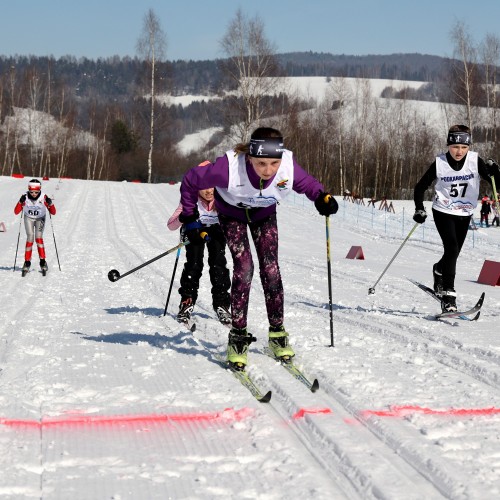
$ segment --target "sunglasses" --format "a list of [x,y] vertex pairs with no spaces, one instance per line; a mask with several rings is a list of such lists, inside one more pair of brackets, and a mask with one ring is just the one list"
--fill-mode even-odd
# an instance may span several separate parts
[[39,190],[29,190],[27,191],[31,194],[37,194],[41,191]]

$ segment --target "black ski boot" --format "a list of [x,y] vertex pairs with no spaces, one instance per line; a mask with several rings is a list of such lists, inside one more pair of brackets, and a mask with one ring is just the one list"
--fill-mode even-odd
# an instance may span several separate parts
[[22,268],[22,277],[26,276],[30,269],[31,263],[30,261],[26,260]]
[[194,309],[194,303],[192,297],[187,297],[181,301],[179,307],[179,311],[176,318],[178,322],[186,324],[190,321],[192,313]]
[[441,307],[443,313],[450,312],[457,312],[456,297],[456,293],[454,289],[449,289],[447,290],[443,290],[441,298]]
[[437,263],[433,265],[434,290],[436,296],[440,297],[443,293],[443,277],[438,267]]
[[216,313],[217,317],[221,324],[228,325],[231,323],[231,319],[232,319],[230,311],[228,306],[221,305],[217,306],[214,305],[214,310]]
[[40,259],[40,266],[42,273],[43,276],[46,276],[48,270],[48,266],[45,259]]

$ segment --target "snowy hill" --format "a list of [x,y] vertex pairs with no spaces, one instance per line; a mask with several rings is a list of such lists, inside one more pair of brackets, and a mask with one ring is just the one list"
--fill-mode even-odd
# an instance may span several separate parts
[[[372,97],[380,100],[380,95],[386,87],[391,86],[396,90],[400,90],[405,87],[417,89],[426,83],[420,82],[378,79],[368,79],[364,80],[355,78],[328,77],[282,77],[275,80],[279,83],[279,90],[291,96],[298,95],[301,99],[310,101],[318,107],[332,91],[332,86],[339,85],[344,86],[344,93],[352,95],[356,93],[356,87],[363,82],[368,82]],[[214,127],[187,135],[176,145],[178,149],[184,156],[203,148],[214,134],[221,131],[223,127]],[[207,100],[206,101],[219,99],[219,96],[197,96],[193,95],[179,96],[162,95],[158,98],[159,102],[166,104],[188,106],[191,102]],[[434,110],[436,103],[424,103],[425,106],[430,105],[434,112],[438,112],[438,107]],[[394,99],[385,99],[386,103]],[[423,103],[419,101],[420,106]]]
[[[228,330],[213,319],[208,272],[204,274],[194,316],[198,326],[194,334],[183,330],[174,318],[178,303],[178,269],[168,314],[162,316],[175,259],[174,253],[112,284],[106,277],[112,267],[123,273],[178,244],[178,234],[167,230],[166,221],[178,204],[178,186],[51,179],[42,186],[53,199],[59,212],[47,222],[45,233],[49,274],[43,278],[35,265],[24,279],[20,275],[26,233],[12,210],[28,180],[0,177],[0,220],[7,230],[0,233],[2,301],[0,307],[0,494],[1,498],[88,499],[216,499],[220,498],[305,499],[491,499],[500,497],[500,349],[498,341],[499,288],[476,283],[485,259],[498,260],[500,240],[499,228],[478,229],[474,246],[468,241],[460,257],[456,285],[459,305],[471,305],[484,290],[486,299],[479,322],[432,319],[439,305],[409,282],[406,276],[429,283],[432,265],[440,256],[441,246],[423,236],[434,227],[429,219],[409,241],[377,286],[376,295],[367,295],[412,225],[392,233],[387,230],[399,218],[405,202],[396,202],[396,215],[373,211],[369,229],[360,223],[359,207],[347,201],[330,221],[333,295],[333,323],[335,346],[331,348],[326,265],[325,222],[301,196],[279,206],[280,260],[285,289],[285,323],[298,354],[297,362],[309,376],[318,378],[321,387],[315,395],[263,354],[268,326],[257,268],[251,294],[249,329],[258,338],[249,355],[249,371],[262,387],[274,391],[271,402],[263,405],[215,362],[213,354],[224,351]],[[345,259],[351,246],[362,246],[365,260]],[[16,271],[12,272],[19,233],[19,250]]]
[[[370,97],[372,104],[372,112],[385,116],[387,120],[393,120],[395,116],[424,125],[429,132],[433,132],[438,137],[444,137],[450,125],[464,120],[463,107],[459,105],[427,101],[407,100],[381,97],[383,90],[391,86],[396,92],[405,88],[418,89],[427,82],[397,80],[348,78],[336,77],[282,77],[280,90],[291,96],[295,95],[318,106],[324,101],[328,102],[330,107],[334,101],[342,101],[344,107],[343,120],[345,126],[353,125],[359,122],[359,111],[366,96]],[[177,145],[180,153],[186,155],[203,148],[214,134],[221,131],[222,127],[215,127],[186,135]],[[164,103],[187,105],[191,102],[196,101],[218,99],[214,96],[164,96],[159,100]],[[491,123],[491,119],[488,115],[486,108],[480,108],[475,117],[478,126]],[[231,146],[224,144],[222,150]]]
[[[416,81],[330,77],[282,77],[279,90],[291,96],[297,96],[308,101],[314,106],[320,106],[324,100],[330,104],[335,101],[344,101],[343,121],[345,126],[353,126],[359,119],[359,107],[367,94],[372,100],[372,104],[377,106],[371,110],[383,116],[385,112],[387,120],[394,119],[393,112],[413,122],[424,124],[427,129],[434,132],[437,137],[444,137],[451,123],[463,121],[463,110],[462,106],[428,101],[405,100],[381,97],[383,90],[391,86],[396,92],[405,88],[418,89],[427,83]],[[40,147],[47,147],[65,138],[72,147],[84,149],[95,146],[98,141],[91,133],[75,129],[69,129],[46,113],[30,109],[14,108],[12,116],[7,116],[4,123],[0,125],[0,131],[6,133],[11,128],[15,127],[18,135],[17,140],[19,144]],[[181,155],[187,155],[204,149],[215,135],[222,131],[222,127],[210,127],[183,137],[176,145]],[[162,104],[188,106],[191,102],[217,100],[221,96],[193,95],[174,96],[168,95],[160,95],[157,100]],[[486,109],[482,108],[476,113],[477,126],[492,123]],[[234,144],[219,144],[217,150],[224,151]]]

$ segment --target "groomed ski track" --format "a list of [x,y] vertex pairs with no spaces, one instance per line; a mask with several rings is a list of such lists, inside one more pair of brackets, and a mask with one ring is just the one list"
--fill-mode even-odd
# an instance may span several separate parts
[[[22,181],[2,177],[0,195],[13,203],[0,213],[7,226],[0,249],[3,298],[0,313],[0,444],[9,452],[0,454],[0,496],[15,498],[219,498],[237,495],[242,498],[471,499],[500,496],[500,414],[486,411],[500,407],[500,355],[496,328],[500,299],[495,287],[488,287],[480,321],[476,324],[456,321],[432,321],[436,303],[404,279],[429,267],[440,250],[435,246],[410,242],[371,297],[367,292],[401,242],[369,234],[331,217],[335,348],[330,346],[324,219],[309,210],[287,205],[279,207],[280,261],[285,289],[285,321],[297,353],[297,363],[309,378],[318,377],[321,389],[313,394],[261,351],[266,342],[267,322],[257,262],[250,301],[249,329],[258,339],[249,352],[249,372],[264,391],[273,390],[271,403],[260,404],[233,377],[214,362],[213,353],[224,350],[228,330],[217,322],[212,310],[207,263],[195,311],[196,333],[184,331],[171,315],[178,305],[177,286],[185,256],[182,252],[167,317],[162,317],[175,257],[170,255],[113,284],[106,275],[113,267],[122,273],[178,244],[178,232],[168,232],[165,222],[178,204],[178,186],[51,179],[45,189],[59,210],[52,220],[63,271],[58,269],[49,219],[44,233],[50,272],[42,278],[36,258],[26,278],[20,278],[25,236],[22,226],[16,272],[12,268],[20,220],[10,213],[24,186]],[[467,276],[459,276],[464,302],[472,303],[482,289]],[[470,275],[477,276],[483,257],[465,250]],[[363,245],[366,261],[344,259],[350,245]],[[454,417],[451,409],[481,410],[485,412]],[[404,258],[411,252],[416,261]]]

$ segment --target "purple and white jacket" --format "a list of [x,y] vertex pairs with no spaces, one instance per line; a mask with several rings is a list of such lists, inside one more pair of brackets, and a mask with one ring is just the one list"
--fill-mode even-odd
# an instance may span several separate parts
[[[260,178],[246,156],[242,154],[238,155],[233,151],[228,151],[225,155],[218,158],[214,163],[206,162],[199,166],[192,168],[185,174],[180,189],[184,217],[195,213],[199,190],[215,187],[215,202],[217,210],[221,215],[247,222],[253,222],[261,220],[275,213],[277,201],[267,206],[255,206],[251,204],[237,203],[236,199],[241,199],[241,194],[232,180],[237,176],[247,178],[251,186],[246,186],[246,192],[253,189],[255,193],[255,199],[261,198],[264,190],[270,191],[274,185],[278,190],[286,179],[282,178],[283,170],[281,166],[275,176],[265,181]],[[293,170],[292,180],[293,178],[292,190],[300,194],[305,194],[311,201],[315,200],[324,189],[323,185],[315,178],[306,172],[295,160],[291,151],[285,151],[282,160],[286,168]]]

